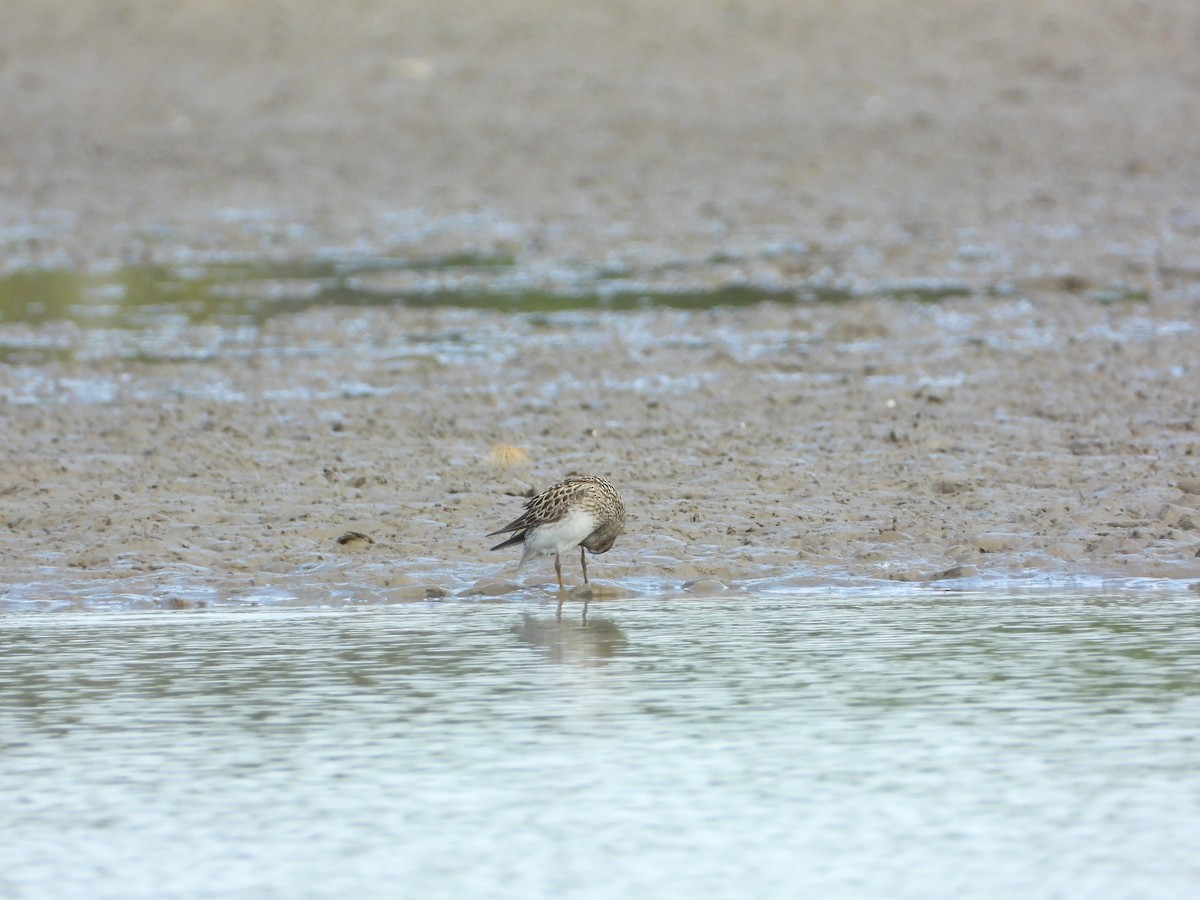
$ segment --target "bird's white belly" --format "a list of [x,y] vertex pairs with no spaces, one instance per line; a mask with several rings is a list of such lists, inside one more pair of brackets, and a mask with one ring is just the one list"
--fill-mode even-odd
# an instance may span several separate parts
[[527,533],[522,561],[532,556],[561,554],[576,547],[596,529],[597,523],[594,516],[583,510],[576,509],[571,511],[563,518],[556,522],[539,525]]

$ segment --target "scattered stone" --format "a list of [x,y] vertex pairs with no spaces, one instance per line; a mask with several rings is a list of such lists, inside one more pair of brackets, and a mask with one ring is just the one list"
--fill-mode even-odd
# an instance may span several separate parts
[[880,574],[887,580],[901,582],[919,582],[929,580],[929,576],[922,570],[916,567],[892,566],[885,566]]
[[578,585],[570,590],[570,595],[576,599],[599,600],[615,599],[633,596],[633,594],[621,586],[613,583],[593,581],[587,584]]
[[520,590],[524,587],[516,582],[498,579],[483,579],[472,586],[460,592],[457,596],[464,597],[482,596],[487,597],[500,596]]
[[191,600],[183,597],[175,596],[167,596],[158,601],[157,606],[162,609],[169,610],[188,610],[202,608],[207,606],[206,602]]
[[404,602],[417,602],[434,599],[440,599],[450,596],[450,592],[439,585],[415,584],[389,590],[386,595],[388,601],[395,603]]
[[717,595],[727,592],[729,589],[724,583],[716,579],[708,578],[702,578],[684,582],[681,588],[687,592],[699,595]]
[[935,494],[949,495],[957,493],[963,489],[963,483],[950,479],[939,479],[932,484],[933,490]]
[[980,572],[977,567],[973,565],[956,565],[928,577],[929,581],[947,580],[976,577]]

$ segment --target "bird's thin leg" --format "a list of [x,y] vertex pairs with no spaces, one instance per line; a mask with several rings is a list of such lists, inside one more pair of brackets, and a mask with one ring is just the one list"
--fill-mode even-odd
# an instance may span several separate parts
[[560,591],[564,590],[565,588],[562,576],[560,554],[555,554],[555,569],[558,581]]
[[580,548],[581,560],[581,564],[583,572],[583,579],[585,584],[588,584],[587,566],[584,548],[581,544]]
[[556,613],[556,619],[561,621],[562,613],[563,599],[560,593]]
[[585,594],[582,617],[582,624],[585,625],[587,624],[588,600],[587,596]]

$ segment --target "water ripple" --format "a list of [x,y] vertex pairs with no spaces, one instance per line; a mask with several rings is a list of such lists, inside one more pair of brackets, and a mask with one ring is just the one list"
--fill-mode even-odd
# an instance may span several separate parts
[[1200,801],[1182,786],[1195,782],[1200,702],[1200,632],[1194,599],[1173,594],[814,594],[596,604],[587,623],[547,606],[505,603],[408,604],[390,607],[10,616],[0,622],[0,757],[5,773],[0,829],[4,889],[42,896],[387,894],[398,882],[420,896],[790,895],[928,897],[1185,895],[1200,875],[1191,848],[1200,836]]

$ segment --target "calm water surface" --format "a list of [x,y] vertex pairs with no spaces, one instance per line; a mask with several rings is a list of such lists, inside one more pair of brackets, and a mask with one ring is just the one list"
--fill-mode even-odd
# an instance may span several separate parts
[[8,614],[0,618],[0,896],[29,897],[785,897],[1185,897],[1200,890],[1200,596],[1126,591],[1112,594],[832,594],[708,600],[636,599],[593,604],[586,626],[569,606],[561,621],[541,603],[449,603],[360,608]]

